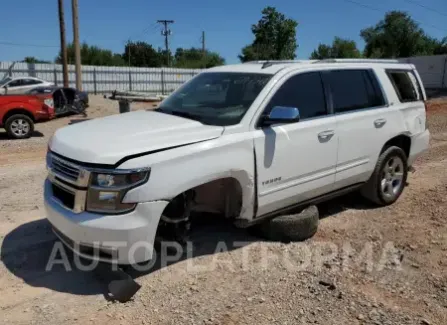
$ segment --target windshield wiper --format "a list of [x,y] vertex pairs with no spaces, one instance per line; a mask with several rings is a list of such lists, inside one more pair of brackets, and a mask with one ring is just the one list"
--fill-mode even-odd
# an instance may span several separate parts
[[154,110],[154,111],[162,113],[170,114],[181,117],[187,118],[201,122],[202,121],[202,117],[198,115],[196,115],[186,112],[182,111],[168,110],[163,110],[159,108],[158,108]]

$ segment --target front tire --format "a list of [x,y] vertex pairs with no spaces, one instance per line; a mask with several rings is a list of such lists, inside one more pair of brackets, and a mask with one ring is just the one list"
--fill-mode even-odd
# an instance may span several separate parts
[[404,151],[400,147],[392,146],[389,147],[380,155],[373,173],[370,179],[361,190],[361,194],[370,201],[380,206],[384,206],[392,204],[397,201],[403,191],[406,184],[408,170],[407,157]]
[[18,139],[24,139],[30,137],[34,131],[34,123],[31,118],[26,115],[22,114],[15,114],[8,118],[5,123],[5,128],[8,134],[11,138]]

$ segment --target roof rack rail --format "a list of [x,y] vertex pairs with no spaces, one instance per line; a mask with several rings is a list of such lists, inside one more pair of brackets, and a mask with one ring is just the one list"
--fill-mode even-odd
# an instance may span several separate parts
[[318,60],[312,63],[400,63],[400,61],[395,59],[338,59],[332,58],[330,59],[326,59]]
[[243,63],[246,64],[263,64],[262,69],[272,66],[276,64],[301,63],[313,63],[317,61],[318,60],[259,60],[255,61],[248,61]]

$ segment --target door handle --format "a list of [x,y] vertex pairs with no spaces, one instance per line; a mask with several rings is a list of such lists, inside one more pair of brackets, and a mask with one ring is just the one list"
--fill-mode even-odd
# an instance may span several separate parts
[[376,128],[380,128],[384,125],[386,124],[386,119],[380,118],[382,119],[378,119],[374,121],[374,124]]
[[321,132],[318,134],[318,138],[321,140],[329,140],[335,133],[335,131],[333,130],[328,130],[326,131]]

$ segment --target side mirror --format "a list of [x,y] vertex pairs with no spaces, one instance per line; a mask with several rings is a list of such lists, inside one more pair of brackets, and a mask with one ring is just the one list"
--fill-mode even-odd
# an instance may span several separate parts
[[300,120],[300,116],[298,108],[293,107],[275,106],[271,111],[269,115],[264,117],[262,125],[266,126],[277,123],[294,123],[299,121]]

